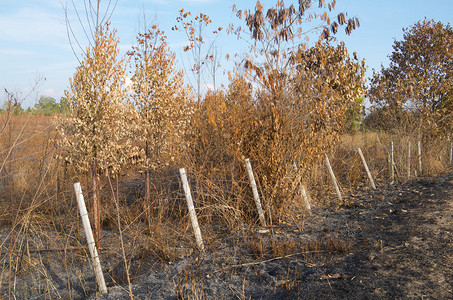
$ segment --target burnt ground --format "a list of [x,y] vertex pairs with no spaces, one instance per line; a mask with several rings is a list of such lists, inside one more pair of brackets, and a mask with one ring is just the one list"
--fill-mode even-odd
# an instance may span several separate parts
[[[334,207],[314,207],[310,215],[296,216],[292,222],[282,222],[273,227],[272,233],[260,233],[245,226],[234,231],[225,230],[215,238],[207,239],[205,252],[179,253],[165,260],[145,250],[131,259],[132,291],[135,299],[175,299],[179,298],[202,299],[377,299],[385,298],[453,299],[453,222],[453,172],[434,178],[423,178],[391,186],[381,185],[375,191],[364,189],[348,194],[348,204]],[[128,299],[128,288],[120,255],[109,255],[107,251],[101,252],[101,259],[105,272],[109,292],[106,296],[97,294],[88,259],[72,259],[73,269],[64,268],[63,262],[79,253],[79,257],[86,257],[78,250],[66,253],[65,260],[52,259],[51,254],[43,254],[36,264],[41,263],[43,267],[39,274],[23,272],[14,289],[17,299],[71,298],[76,299]],[[3,275],[1,297],[6,298],[8,294],[8,283]]]

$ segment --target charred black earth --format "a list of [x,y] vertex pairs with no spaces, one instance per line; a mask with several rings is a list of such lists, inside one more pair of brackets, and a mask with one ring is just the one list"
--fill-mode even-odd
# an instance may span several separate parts
[[[393,186],[381,186],[375,191],[366,191],[349,195],[349,204],[333,208],[313,208],[312,214],[303,218],[303,224],[283,224],[274,228],[272,234],[244,238],[243,247],[229,245],[227,236],[216,246],[211,244],[207,249],[217,249],[203,254],[194,253],[188,258],[178,259],[171,263],[149,264],[150,270],[132,280],[132,292],[137,299],[165,299],[188,298],[202,299],[379,299],[384,298],[453,299],[452,283],[453,277],[453,221],[453,173],[434,178],[424,178]],[[128,285],[110,286],[108,295],[91,295],[91,299],[123,299],[128,297]],[[242,236],[233,231],[232,236]]]
[[[339,206],[334,198],[324,207],[313,207],[311,214],[302,214],[282,223],[276,220],[271,232],[263,233],[244,225],[232,230],[220,229],[206,237],[206,251],[200,254],[192,245],[167,251],[166,256],[150,251],[146,239],[133,251],[127,249],[133,299],[391,299],[400,298],[429,299],[452,299],[453,233],[453,172],[433,178],[421,178],[393,185],[381,184],[377,190],[362,188],[346,195],[347,203]],[[104,248],[100,252],[109,294],[101,295],[97,293],[91,264],[81,232],[45,233],[30,228],[29,241],[36,240],[32,248],[23,247],[21,273],[11,277],[14,271],[5,259],[3,264],[1,296],[6,299],[11,294],[16,299],[129,299],[129,288],[120,249],[109,248],[109,239],[118,248],[118,235],[113,231],[103,230]],[[8,240],[9,228],[3,228],[1,234],[4,241]],[[201,228],[204,235],[209,228]],[[131,237],[125,236],[126,245]],[[3,249],[10,247],[4,242]]]

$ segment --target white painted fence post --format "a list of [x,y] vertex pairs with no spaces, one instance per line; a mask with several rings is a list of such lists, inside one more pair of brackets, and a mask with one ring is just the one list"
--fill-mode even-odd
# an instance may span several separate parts
[[393,184],[395,180],[394,171],[394,149],[393,142],[392,140],[389,144],[389,164],[390,176],[391,184]]
[[419,139],[418,144],[418,153],[419,169],[419,173],[421,177],[422,174],[422,159],[421,146],[421,142]]
[[335,176],[330,163],[328,156],[326,154],[325,159],[328,169],[331,179],[335,189],[335,191],[339,200],[342,201],[343,201],[342,195],[341,195],[339,187]]
[[197,245],[198,248],[202,251],[204,251],[204,245],[202,239],[201,233],[196,214],[192,198],[189,184],[187,178],[186,172],[184,168],[179,169],[180,173],[180,174],[183,185],[183,190],[184,188],[187,203],[191,221],[196,241]]
[[311,210],[311,206],[309,200],[308,201],[308,196],[306,192],[306,190],[303,184],[301,182],[300,185],[300,192],[304,201],[304,203],[307,209],[310,210]]
[[409,180],[411,176],[411,143],[409,139],[408,143],[408,147],[407,160],[407,179]]
[[107,294],[107,288],[105,282],[104,277],[101,266],[93,235],[89,219],[88,213],[86,209],[84,198],[82,193],[81,186],[79,182],[74,184],[74,189],[75,191],[81,217],[89,249],[90,254],[92,258],[95,270],[95,274],[99,289],[100,294]]
[[358,148],[358,152],[360,156],[364,166],[370,182],[372,188],[375,189],[376,189],[376,187],[371,173],[369,169],[366,161],[362,151],[360,147]]
[[262,208],[258,191],[257,187],[252,168],[250,161],[251,160],[247,158],[245,161],[247,171],[253,194],[260,220],[261,226],[265,227],[266,225],[264,214]]
[[[297,180],[300,184],[299,191],[302,196],[302,198],[307,209],[310,210],[311,210],[311,206],[309,202],[308,196],[304,185],[300,176],[298,176]],[[298,171],[298,168],[295,162],[293,162],[293,167],[296,172]]]

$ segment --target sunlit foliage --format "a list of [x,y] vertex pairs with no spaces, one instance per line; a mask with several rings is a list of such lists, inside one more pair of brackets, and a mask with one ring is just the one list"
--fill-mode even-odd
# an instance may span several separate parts
[[87,47],[86,55],[70,82],[70,86],[65,95],[69,102],[71,111],[70,115],[61,119],[58,129],[60,136],[58,144],[62,152],[61,157],[75,170],[80,173],[90,174],[93,184],[94,195],[95,225],[98,240],[100,236],[100,225],[99,176],[103,174],[115,175],[128,164],[135,163],[136,158],[141,156],[139,149],[133,145],[134,129],[131,125],[135,124],[136,112],[125,100],[127,96],[125,83],[126,77],[126,65],[124,59],[119,59],[118,39],[114,30],[110,30],[109,24],[99,27],[95,37],[95,44],[91,47]]
[[144,161],[144,169],[150,168],[155,169],[167,165],[177,157],[184,145],[182,140],[188,129],[191,113],[189,93],[189,88],[184,85],[184,75],[175,69],[175,56],[170,51],[166,42],[166,36],[155,25],[146,32],[137,35],[137,45],[127,54],[132,58],[133,72],[130,96],[139,116],[137,120],[138,134],[138,140],[142,141],[146,157]]
[[404,30],[403,39],[395,42],[393,46],[394,50],[390,56],[390,65],[373,74],[370,91],[370,99],[379,106],[387,106],[394,116],[404,115],[403,110],[411,110],[420,122],[416,122],[419,128],[429,134],[449,133],[453,127],[453,88],[453,29],[449,24],[445,25],[440,22],[425,19]]

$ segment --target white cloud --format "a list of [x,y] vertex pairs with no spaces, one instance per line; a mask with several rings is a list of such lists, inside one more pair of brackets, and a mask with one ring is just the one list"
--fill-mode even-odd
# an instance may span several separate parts
[[129,51],[133,48],[131,47],[136,45],[130,44],[119,44],[118,47],[119,50],[122,51],[127,52],[125,51]]
[[59,99],[63,96],[64,93],[62,92],[58,92],[51,88],[50,88],[43,90],[38,93],[40,97],[41,96],[49,96],[54,98],[58,100]]
[[204,93],[210,90],[212,91],[214,90],[214,86],[211,84],[204,84],[202,90],[203,94]]
[[132,90],[132,81],[130,77],[128,76],[126,76],[125,83],[126,92],[127,90],[128,92]]

